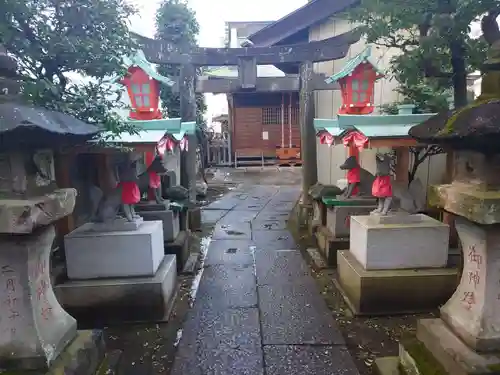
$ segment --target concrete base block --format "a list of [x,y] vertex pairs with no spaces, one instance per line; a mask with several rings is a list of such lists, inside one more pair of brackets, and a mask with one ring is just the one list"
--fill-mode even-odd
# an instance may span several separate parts
[[319,227],[315,234],[317,241],[318,248],[320,252],[326,260],[329,267],[337,268],[337,252],[340,250],[347,250],[349,247],[349,238],[335,238],[326,227]]
[[79,281],[71,281],[55,286],[55,292],[60,302],[68,312],[79,321],[90,322],[98,326],[126,322],[140,322],[163,321],[167,320],[177,289],[177,280],[176,259],[174,255],[165,255],[164,259],[154,277],[106,279]]
[[142,217],[137,217],[131,222],[122,217],[119,217],[114,220],[107,222],[101,222],[89,223],[85,225],[85,231],[92,232],[114,232],[133,231],[137,231],[144,221]]
[[111,232],[93,232],[88,230],[93,227],[91,222],[82,226],[65,236],[65,252],[68,278],[72,280],[92,279],[112,277],[154,276],[164,256],[163,243],[163,234],[162,221],[150,221],[142,224],[137,231]]
[[405,214],[383,216],[378,215],[362,216],[351,216],[350,251],[366,270],[376,270],[426,268],[441,268],[446,266],[448,257],[449,239],[449,226],[438,221],[428,216],[420,214],[412,215]]
[[186,262],[189,257],[190,252],[189,245],[189,232],[185,231],[180,231],[175,240],[169,243],[165,243],[164,248],[165,254],[172,254],[176,256],[177,266],[177,270],[180,271],[182,270]]
[[478,353],[470,348],[451,331],[443,320],[439,319],[423,319],[418,321],[417,334],[418,342],[422,344],[426,350],[410,350],[410,348],[406,348],[409,354],[413,357],[416,367],[420,368],[422,362],[429,362],[429,357],[438,363],[445,370],[441,372],[436,372],[437,374],[464,375],[491,375],[500,373],[500,352]]
[[191,231],[198,231],[202,229],[201,224],[201,210],[198,206],[189,210],[188,211],[188,226]]
[[374,374],[379,375],[402,375],[399,369],[399,357],[395,356],[393,357],[384,357],[375,359],[374,366]]
[[349,251],[342,250],[337,252],[338,276],[338,283],[345,298],[355,315],[377,315],[422,312],[436,309],[450,298],[456,289],[458,282],[458,270],[447,268],[437,269],[433,268],[425,269],[399,270],[365,270]]
[[369,215],[377,206],[376,200],[372,199],[360,200],[360,205],[337,206],[333,207],[328,207],[326,213],[326,225],[334,237],[349,237],[350,231],[351,216]]
[[163,241],[166,242],[174,241],[177,237],[180,231],[180,227],[179,214],[171,210],[154,211],[152,210],[150,211],[145,211],[141,212],[141,216],[143,217],[145,221],[162,221],[163,225]]
[[164,203],[159,204],[154,201],[141,202],[136,205],[135,206],[135,210],[141,217],[142,215],[143,217],[142,212],[153,211],[164,211],[169,209],[170,201],[165,199]]

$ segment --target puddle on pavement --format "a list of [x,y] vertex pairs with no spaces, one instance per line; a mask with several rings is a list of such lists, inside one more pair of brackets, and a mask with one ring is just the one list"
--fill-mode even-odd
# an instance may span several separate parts
[[245,233],[243,232],[232,230],[225,230],[226,234],[231,235],[238,236],[245,235]]

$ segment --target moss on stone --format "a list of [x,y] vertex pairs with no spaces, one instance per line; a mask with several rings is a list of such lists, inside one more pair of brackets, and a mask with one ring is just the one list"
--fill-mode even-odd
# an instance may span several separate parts
[[490,370],[492,373],[497,374],[495,373],[500,373],[500,364],[496,364],[492,365],[488,365],[487,367],[489,371]]
[[415,339],[404,341],[404,348],[413,359],[415,362],[421,375],[449,375],[443,367],[437,361],[433,356],[421,342]]
[[487,104],[492,101],[496,101],[500,99],[500,95],[495,94],[493,95],[488,95],[486,94],[479,97],[472,103],[466,106],[461,108],[454,113],[448,120],[442,130],[437,133],[438,136],[449,135],[453,133],[454,129],[454,125],[457,119],[465,112],[471,109]]

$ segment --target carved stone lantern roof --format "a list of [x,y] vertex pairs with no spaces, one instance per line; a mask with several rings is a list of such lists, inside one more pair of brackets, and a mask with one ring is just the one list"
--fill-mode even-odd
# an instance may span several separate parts
[[454,111],[448,111],[440,113],[417,125],[411,128],[409,134],[420,142],[438,144],[444,144],[456,149],[466,149],[479,151],[483,153],[498,152],[499,150],[498,146],[500,139],[500,98],[493,98],[485,100],[479,100],[468,106]]

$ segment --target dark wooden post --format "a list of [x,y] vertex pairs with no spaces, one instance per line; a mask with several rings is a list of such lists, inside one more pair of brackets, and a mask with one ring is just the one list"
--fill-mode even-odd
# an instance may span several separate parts
[[313,69],[313,61],[308,61],[300,64],[300,114],[301,148],[302,170],[303,204],[307,205],[311,204],[310,198],[308,193],[311,186],[317,182],[317,168],[316,145],[316,138],[313,123],[315,114],[313,89],[312,85]]
[[[194,65],[189,64],[181,65],[180,81],[179,79],[180,105],[181,117],[183,122],[187,122],[196,121],[196,109],[197,111],[195,92],[196,70]],[[196,157],[197,139],[196,135],[190,135],[188,138],[188,152],[181,152],[181,185],[189,190],[189,199],[192,203],[196,201]]]

